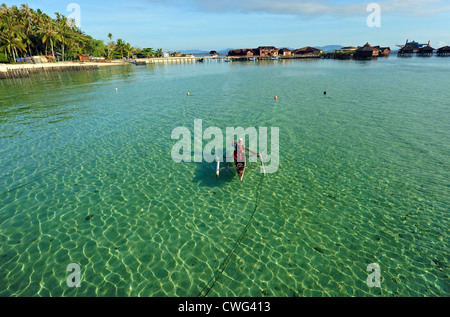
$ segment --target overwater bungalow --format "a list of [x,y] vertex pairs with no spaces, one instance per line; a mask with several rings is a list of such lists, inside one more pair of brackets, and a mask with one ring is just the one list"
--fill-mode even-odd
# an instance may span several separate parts
[[407,39],[405,45],[401,46],[402,45],[397,45],[402,48],[400,49],[405,49],[404,51],[408,53],[409,53],[412,48],[413,52],[417,52],[420,48],[427,46],[429,46],[430,42],[429,40],[428,43],[429,44],[421,44],[414,41],[410,42]]
[[260,46],[256,49],[259,51],[259,56],[262,57],[277,57],[278,55],[278,50],[276,47],[272,46]]
[[255,53],[255,49],[243,48],[245,49],[237,49],[231,50],[228,52],[228,56],[232,56],[247,57],[251,57],[259,55],[256,51]]
[[344,47],[337,49],[330,53],[327,53],[320,56],[327,59],[350,59],[352,58],[354,53],[357,48],[358,47],[348,46],[346,47]]
[[412,56],[414,52],[414,47],[412,46],[405,46],[401,48],[400,48],[398,52],[398,56],[407,57]]
[[372,46],[373,48],[377,48],[379,51],[379,56],[388,56],[391,52],[391,51],[390,47],[384,47],[376,46]]
[[234,50],[229,50],[227,54],[229,56],[241,56],[239,55],[243,52],[242,51],[241,49],[232,49]]
[[438,49],[437,48],[436,56],[444,57],[446,56],[450,56],[450,46],[445,46],[443,47],[442,47]]
[[357,48],[358,47],[349,46],[345,46],[347,47],[343,47],[339,49],[334,50],[334,53],[345,54],[349,54],[354,52]]
[[245,58],[246,57],[258,57],[267,58],[278,57],[279,53],[279,49],[273,46],[261,46],[257,48],[251,48],[237,49],[231,50],[228,52],[228,56],[241,57]]
[[414,41],[410,42],[407,39],[405,45],[401,46],[402,45],[397,45],[397,46],[401,47],[398,52],[398,56],[407,57],[409,57],[413,55],[413,53],[417,52],[419,56],[427,56],[431,55],[430,52],[430,48],[426,48],[430,46],[430,42],[429,40],[427,44],[421,44]]
[[379,56],[379,49],[371,46],[368,42],[364,45],[365,46],[359,47],[354,51],[354,58],[359,59],[363,59],[374,58]]
[[429,46],[429,44],[426,46],[422,47],[417,50],[417,55],[420,56],[427,57],[431,56],[434,50],[433,48]]
[[293,51],[287,48],[282,48],[278,50],[278,55],[281,56],[291,56],[293,55]]
[[294,50],[294,55],[308,56],[309,55],[318,55],[323,53],[324,52],[320,49],[308,46],[302,48]]

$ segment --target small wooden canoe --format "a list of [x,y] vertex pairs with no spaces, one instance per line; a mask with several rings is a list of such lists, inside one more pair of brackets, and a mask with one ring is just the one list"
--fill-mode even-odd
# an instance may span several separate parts
[[237,173],[240,180],[243,181],[244,172],[245,172],[246,163],[246,159],[245,152],[244,151],[239,154],[238,153],[237,148],[234,152],[234,160]]

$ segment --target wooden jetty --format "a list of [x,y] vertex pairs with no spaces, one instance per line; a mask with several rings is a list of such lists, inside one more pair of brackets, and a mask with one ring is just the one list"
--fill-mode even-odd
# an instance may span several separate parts
[[162,64],[171,63],[177,63],[194,62],[198,59],[197,58],[191,55],[189,56],[178,57],[174,57],[144,58],[139,58],[135,60],[135,63],[139,63],[139,65],[153,64],[157,64],[164,63]]

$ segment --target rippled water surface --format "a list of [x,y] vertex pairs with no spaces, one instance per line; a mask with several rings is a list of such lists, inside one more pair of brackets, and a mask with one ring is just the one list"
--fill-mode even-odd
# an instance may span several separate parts
[[[392,57],[375,61],[342,61],[324,60],[248,63],[199,63],[108,67],[96,71],[42,74],[23,79],[0,80],[0,296],[381,296],[450,296],[449,272],[450,116],[450,59],[436,57],[400,59]],[[194,119],[202,119],[203,128],[218,127],[225,133],[226,127],[279,127],[279,170],[263,177],[257,168],[247,168],[242,184],[233,172],[224,171],[217,181],[213,163],[175,163],[171,157],[173,128],[183,126],[194,132]],[[67,287],[69,263],[78,263],[81,270],[81,287]],[[379,263],[382,287],[369,287],[367,265]]]

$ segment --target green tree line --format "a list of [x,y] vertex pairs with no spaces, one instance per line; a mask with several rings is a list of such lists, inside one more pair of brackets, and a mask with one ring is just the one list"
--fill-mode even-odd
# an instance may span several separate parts
[[146,48],[144,49],[136,48],[122,39],[118,39],[115,42],[111,33],[108,34],[109,42],[105,44],[104,41],[95,39],[81,31],[81,29],[76,26],[74,21],[59,13],[55,13],[55,18],[50,17],[39,9],[35,10],[31,8],[26,4],[22,4],[20,8],[14,5],[9,7],[3,3],[0,8],[0,63],[13,62],[19,57],[47,55],[45,56],[51,56],[56,60],[66,61],[71,60],[76,60],[80,54],[87,54],[98,57],[103,56],[110,59],[129,57],[133,55],[140,57],[162,56],[162,49],[153,50],[152,48]]

